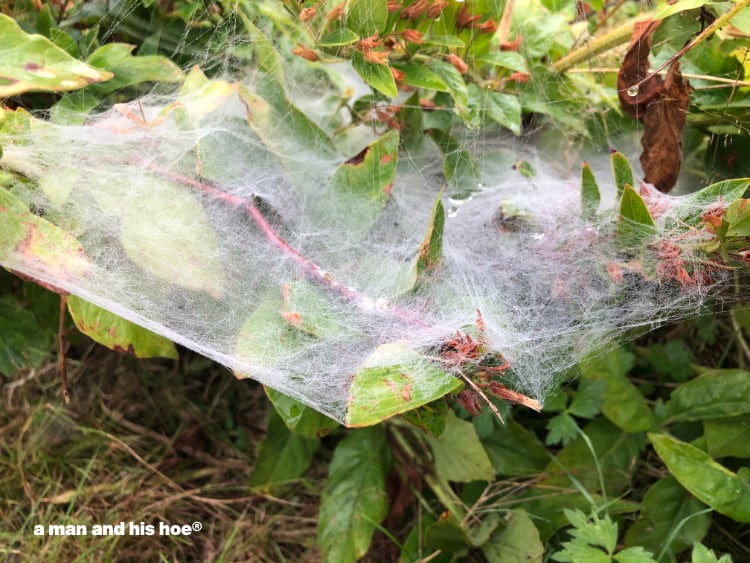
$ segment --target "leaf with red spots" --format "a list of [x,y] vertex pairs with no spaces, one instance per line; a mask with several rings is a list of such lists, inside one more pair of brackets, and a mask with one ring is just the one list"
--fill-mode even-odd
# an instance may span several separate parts
[[43,91],[58,92],[74,90],[91,84],[108,80],[114,75],[110,72],[95,68],[75,58],[43,36],[26,34],[9,16],[0,14],[0,92],[0,98],[17,95],[29,91]]
[[436,197],[427,231],[421,244],[413,266],[413,281],[410,289],[417,286],[422,278],[430,275],[431,272],[437,268],[442,258],[442,251],[443,233],[445,221],[445,211],[442,202],[442,197],[445,190],[441,189]]
[[340,211],[342,205],[347,211],[344,215],[338,214],[330,219],[339,222],[346,217],[353,233],[365,233],[380,216],[390,195],[398,161],[399,131],[389,131],[374,141],[353,157],[339,166],[332,177],[330,185],[330,197],[336,201],[335,209]]
[[458,390],[463,385],[459,379],[444,371],[413,350],[401,343],[391,343],[379,346],[354,375],[349,392],[346,425],[350,427],[358,427],[376,424],[394,415],[404,413],[432,402],[447,394]]
[[89,270],[90,264],[82,246],[75,238],[52,223],[32,213],[26,204],[16,198],[6,189],[0,187],[0,261],[4,266],[16,270],[33,278],[68,280],[84,277]]

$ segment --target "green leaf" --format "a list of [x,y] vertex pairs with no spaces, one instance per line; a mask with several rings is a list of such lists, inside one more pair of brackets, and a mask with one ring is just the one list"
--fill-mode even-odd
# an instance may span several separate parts
[[522,506],[527,510],[534,520],[543,541],[547,540],[558,530],[569,523],[562,510],[576,508],[580,510],[590,511],[593,506],[607,506],[607,510],[610,515],[632,513],[637,511],[639,507],[638,503],[621,500],[614,500],[595,494],[590,494],[588,498],[573,486],[569,485],[561,489],[555,484],[550,490],[543,480],[540,487],[532,487],[523,495],[527,500],[522,500]]
[[624,190],[626,185],[634,186],[634,182],[632,170],[629,161],[622,153],[616,151],[611,153],[611,165],[618,197],[622,196]]
[[398,90],[395,81],[388,64],[378,64],[367,61],[359,51],[353,51],[351,60],[353,68],[366,83],[389,98],[395,98],[398,94]]
[[691,555],[692,559],[692,563],[732,563],[732,559],[730,555],[726,554],[719,558],[717,558],[713,550],[709,549],[699,542],[694,542],[693,549]]
[[353,44],[359,40],[359,36],[350,29],[346,28],[341,28],[332,31],[324,35],[318,42],[318,47],[339,47]]
[[400,147],[407,152],[411,152],[420,149],[423,143],[424,137],[424,118],[423,111],[419,104],[420,95],[417,89],[406,101],[396,116],[400,132]]
[[514,420],[510,419],[501,427],[496,426],[492,435],[483,440],[483,444],[497,474],[505,476],[530,476],[540,474],[549,463],[549,455],[547,450],[534,433],[528,430]]
[[739,522],[750,523],[750,471],[746,466],[736,474],[714,461],[706,452],[666,434],[649,434],[648,436],[659,456],[676,479],[692,494],[715,510]]
[[513,168],[517,172],[527,179],[533,179],[537,173],[534,167],[527,161],[523,160],[519,160],[514,163]]
[[74,91],[64,94],[60,100],[50,109],[50,121],[56,124],[67,125],[83,125],[86,120],[87,115],[101,103],[102,99],[89,93],[89,87]]
[[708,421],[703,422],[708,452],[714,458],[729,456],[741,458],[750,458],[750,414],[728,418]]
[[598,414],[601,410],[605,385],[603,381],[599,381],[591,379],[581,379],[571,401],[570,405],[567,409],[567,413],[582,418],[592,418]]
[[652,17],[653,20],[660,20],[681,12],[700,8],[706,5],[714,4],[714,0],[679,0],[675,2],[665,3],[656,9]]
[[433,45],[452,48],[463,49],[466,43],[454,35],[437,35],[427,34],[422,39],[424,44],[429,45]]
[[423,88],[429,90],[448,92],[448,87],[443,79],[430,69],[423,65],[414,64],[394,63],[394,68],[403,72],[404,76],[403,81],[407,84],[416,88]]
[[249,484],[253,488],[268,493],[278,489],[279,485],[298,478],[307,470],[319,445],[319,440],[306,438],[290,431],[276,411],[272,409],[269,415],[267,431],[265,438],[261,444]]
[[746,237],[750,235],[750,207],[748,199],[741,199],[736,201],[728,207],[724,216],[727,226],[726,236]]
[[235,11],[239,15],[245,29],[249,37],[249,43],[252,47],[255,55],[258,67],[275,79],[278,83],[283,85],[284,79],[282,61],[281,57],[271,41],[253,22],[251,18],[247,13],[247,8],[243,3],[239,3],[239,8]]
[[284,284],[277,290],[269,291],[259,306],[243,325],[238,343],[237,355],[249,362],[270,365],[279,358],[299,351],[301,347],[320,338],[337,338],[344,335],[355,336],[345,318],[333,310],[330,296],[323,290],[304,280]]
[[582,218],[589,221],[594,219],[599,208],[601,197],[599,188],[593,173],[587,162],[584,162],[582,167],[581,188],[581,200]]
[[493,91],[485,91],[483,99],[485,103],[484,108],[488,116],[494,121],[502,126],[507,128],[514,134],[518,136],[521,134],[521,105],[517,96],[505,93]]
[[551,560],[563,562],[577,563],[581,562],[592,563],[611,563],[611,558],[599,549],[588,545],[569,542],[563,542],[563,551],[555,553]]
[[[606,488],[607,495],[618,495],[629,485],[636,469],[641,450],[645,444],[645,438],[642,434],[625,433],[601,417],[598,417],[582,429],[591,445],[580,435],[572,442],[559,451],[555,459],[549,463],[545,471],[546,477],[539,485],[568,488],[574,488],[581,486],[591,493],[601,492],[602,483]],[[577,483],[572,482],[572,478],[576,479]]]
[[348,4],[348,8],[346,18],[346,25],[356,33],[362,37],[369,37],[378,32],[384,31],[388,17],[387,0],[351,0]]
[[136,46],[120,43],[109,43],[99,48],[87,58],[87,63],[97,68],[109,71],[114,74],[113,78],[102,84],[95,85],[89,88],[95,95],[102,96],[129,86],[145,82],[179,82],[184,78],[184,74],[179,67],[166,57],[158,55],[144,56],[133,56],[132,52]]
[[285,284],[282,288],[282,308],[278,312],[285,322],[291,324],[296,330],[318,338],[329,338],[342,336],[346,334],[352,335],[353,331],[349,330],[345,319],[332,310],[332,304],[329,297],[324,290],[304,280]]
[[385,480],[391,465],[391,456],[383,425],[352,431],[337,446],[329,467],[329,480],[322,494],[318,525],[318,541],[325,560],[338,563],[353,562],[367,553],[376,525],[386,516],[388,509],[388,499],[385,487]]
[[431,436],[435,437],[439,437],[443,434],[446,424],[446,418],[449,410],[446,400],[442,398],[412,410],[403,413],[402,417]]
[[539,563],[543,560],[544,550],[544,545],[540,539],[539,532],[531,518],[522,509],[514,512],[503,528],[495,531],[488,541],[484,543],[481,547],[488,561],[494,561],[506,563]]
[[35,27],[39,34],[49,38],[52,25],[52,18],[53,18],[49,4],[44,4],[37,14]]
[[450,185],[455,191],[451,196],[458,199],[465,198],[478,189],[477,186],[481,177],[478,164],[469,151],[455,140],[451,135],[440,129],[433,128],[426,131],[429,137],[433,140],[440,150],[443,156],[443,172]]
[[[268,292],[260,298],[260,304],[241,326],[234,353],[238,360],[262,366],[272,366],[279,360],[302,351],[305,347],[315,344],[319,338],[338,338],[344,333],[354,337],[352,330],[347,326],[346,321],[331,309],[330,296],[320,289],[304,281],[299,281]],[[307,437],[321,437],[339,424],[326,416],[277,391],[267,388],[266,392],[284,421],[292,431]],[[246,375],[238,372],[238,378]]]
[[618,563],[657,563],[657,560],[653,558],[653,554],[639,546],[624,549],[613,556],[614,561]]
[[346,208],[344,220],[348,221],[354,234],[358,235],[367,232],[381,215],[388,199],[395,176],[398,159],[399,131],[389,131],[371,143],[361,152],[353,158],[339,166],[330,181],[330,197],[336,199],[336,205],[328,207],[323,213],[337,213],[330,220],[341,221],[341,207]]
[[463,383],[457,378],[441,370],[428,360],[402,343],[391,343],[381,345],[370,355],[354,376],[350,386],[346,422],[347,427],[357,427],[375,424],[390,417],[429,403],[459,389]]
[[95,68],[72,57],[65,51],[41,35],[30,35],[24,32],[13,19],[0,13],[0,72],[0,98],[17,95],[29,91],[40,91],[59,92],[77,89],[93,83],[105,81],[112,77],[112,73]]
[[567,519],[574,527],[568,531],[572,539],[562,543],[563,550],[552,555],[552,560],[564,562],[611,562],[610,557],[614,551],[617,538],[617,524],[613,522],[607,513],[603,518],[594,514],[588,518],[580,509],[564,509],[564,513]]
[[[744,195],[750,185],[750,181],[746,178],[740,178],[721,181],[713,184],[702,189],[690,196],[690,204],[683,207],[679,207],[675,209],[676,217],[681,221],[693,227],[699,227],[703,223],[702,216],[708,206],[721,201],[723,205],[737,210],[737,207],[731,205]],[[732,219],[732,213],[727,210],[730,219]]]
[[[271,366],[282,358],[299,351],[311,342],[315,341],[316,337],[304,331],[297,330],[294,323],[290,322],[291,317],[285,318],[285,304],[283,298],[283,289],[279,288],[262,296],[260,304],[247,319],[243,324],[237,339],[235,354],[239,360],[252,364],[258,364],[262,366]],[[299,314],[301,319],[302,314],[297,311],[290,311],[291,314]],[[252,377],[253,373],[247,374]]]
[[6,189],[0,187],[0,261],[6,267],[14,269],[33,275],[29,269],[32,264],[33,269],[46,277],[61,279],[75,279],[86,275],[91,266],[80,243],[68,233],[50,222],[32,213],[26,204],[15,197]]
[[120,242],[128,257],[139,267],[171,283],[196,291],[204,291],[213,296],[221,295],[226,284],[220,257],[218,240],[199,198],[182,188],[154,178],[151,182],[146,178],[136,196],[126,193],[123,202],[114,201],[104,202],[105,194],[98,195],[98,201],[111,209],[125,202],[125,208],[116,210],[123,214],[120,226]]
[[[289,101],[280,83],[270,80],[264,83],[261,94],[253,92],[244,84],[240,84],[237,90],[241,101],[245,104],[248,123],[255,133],[261,138],[268,149],[287,166],[295,165],[295,160],[286,158],[288,154],[295,154],[302,149],[309,150],[312,146],[323,157],[333,157],[338,155],[329,136],[301,110]],[[194,113],[203,113],[221,104],[226,96],[230,96],[236,84],[216,81],[211,81],[198,95],[188,96]]]
[[[672,556],[682,551],[705,536],[711,525],[711,516],[703,512],[706,506],[695,498],[671,476],[667,476],[654,483],[645,494],[641,503],[641,510],[638,518],[627,531],[624,540],[624,546],[640,546],[654,553],[659,553],[663,550],[666,555]],[[671,541],[668,546],[666,543],[671,537]]]
[[473,545],[466,529],[451,515],[447,511],[440,515],[437,521],[427,527],[424,534],[424,542],[426,547],[430,549],[438,549],[447,553],[459,552]]
[[439,191],[436,198],[431,215],[428,229],[422,242],[419,249],[415,265],[417,279],[423,275],[428,273],[437,267],[442,257],[442,248],[443,232],[445,220],[445,213],[442,198],[444,192],[444,188]]
[[57,28],[51,28],[49,37],[54,43],[73,57],[77,59],[81,58],[81,55],[79,47],[75,39],[67,32]]
[[518,72],[528,73],[529,69],[525,58],[520,53],[512,51],[494,51],[477,58],[476,60],[479,62],[507,69]]
[[731,23],[736,27],[742,31],[746,35],[750,35],[750,8],[744,8],[731,19]]
[[681,385],[673,391],[666,405],[667,424],[680,421],[693,421],[719,419],[750,413],[750,373],[743,370],[709,370],[690,381]]
[[588,517],[581,511],[576,509],[572,510],[565,509],[564,514],[573,527],[569,532],[574,542],[603,548],[609,554],[613,553],[616,546],[618,533],[617,532],[618,526],[607,513],[602,517],[595,514]]
[[549,53],[557,44],[564,44],[569,48],[572,44],[571,30],[566,16],[560,14],[540,15],[523,21],[523,41],[521,49],[524,55],[529,58],[540,58]]
[[650,347],[646,357],[649,364],[657,374],[668,380],[679,382],[684,382],[689,380],[696,376],[694,366],[696,361],[691,348],[683,339],[668,340],[665,344],[655,344]]
[[319,438],[326,435],[339,426],[338,422],[288,396],[269,387],[264,387],[266,394],[271,401],[275,409],[289,430],[300,436],[308,438]]
[[452,64],[439,60],[433,59],[428,64],[428,68],[437,75],[444,81],[453,100],[456,112],[462,117],[467,114],[469,101],[468,90],[466,83],[461,75]]
[[625,185],[622,195],[620,206],[617,228],[617,236],[624,246],[633,246],[639,243],[645,238],[651,235],[655,234],[655,224],[643,200],[637,192],[629,185]]
[[24,307],[13,297],[9,295],[0,296],[0,373],[9,377],[18,369],[26,367],[38,368],[50,357],[54,344],[56,332],[56,325],[45,324],[31,311]]
[[560,443],[564,446],[568,444],[578,436],[578,425],[573,417],[566,413],[560,413],[549,420],[546,426],[548,434],[544,442],[548,445],[552,445]]
[[162,357],[173,359],[178,359],[177,351],[173,342],[138,325],[76,296],[70,296],[67,301],[68,309],[77,328],[95,341],[113,350],[129,353],[139,358]]
[[481,443],[474,427],[470,422],[459,419],[453,413],[449,411],[446,421],[445,431],[439,439],[427,437],[435,458],[435,469],[438,475],[445,480],[458,482],[485,481],[491,481],[494,477],[494,471],[489,458]]
[[626,376],[634,363],[634,356],[623,349],[619,348],[603,357],[596,357],[581,363],[580,368],[583,378],[605,382],[604,398],[601,408],[605,416],[614,424],[626,432],[642,432],[650,429],[654,423],[654,417],[644,397],[632,384]]

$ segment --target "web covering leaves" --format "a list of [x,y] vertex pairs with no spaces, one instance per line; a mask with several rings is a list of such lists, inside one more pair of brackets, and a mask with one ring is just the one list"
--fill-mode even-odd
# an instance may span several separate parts
[[[276,63],[242,81],[210,79],[194,68],[175,95],[153,95],[88,117],[83,125],[59,125],[7,110],[0,126],[1,166],[24,179],[3,182],[0,210],[18,225],[0,243],[1,265],[84,299],[218,361],[350,426],[368,425],[459,390],[466,365],[446,361],[444,346],[457,334],[477,334],[477,311],[481,312],[481,343],[511,367],[502,373],[509,384],[541,401],[562,373],[593,352],[606,349],[633,328],[649,328],[696,313],[731,282],[731,273],[705,264],[696,248],[714,238],[702,220],[706,196],[674,198],[626,185],[608,190],[593,178],[610,164],[608,157],[590,160],[585,177],[588,195],[582,209],[579,172],[552,165],[550,155],[503,136],[453,132],[425,123],[431,138],[404,148],[399,133],[356,127],[342,141],[320,117],[325,92],[361,87],[346,70],[330,70],[314,84],[321,94],[313,99],[299,94],[300,83],[287,87]],[[456,115],[469,114],[469,91],[453,65],[434,60],[426,73],[411,72],[411,80],[428,80],[451,92]],[[713,187],[710,200],[725,207],[744,193],[747,181]],[[520,114],[520,108],[499,98],[483,107],[498,122]],[[616,178],[623,178],[621,155],[615,157]],[[358,15],[362,27],[380,24]],[[47,252],[67,261],[38,259]],[[34,243],[47,251],[29,251]],[[390,95],[389,87],[372,86]]]

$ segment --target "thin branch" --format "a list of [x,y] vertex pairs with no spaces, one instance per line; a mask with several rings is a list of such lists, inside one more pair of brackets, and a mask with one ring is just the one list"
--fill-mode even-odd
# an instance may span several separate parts
[[648,80],[668,67],[696,46],[704,41],[720,28],[729,23],[729,21],[750,3],[750,0],[738,0],[729,10],[717,18],[712,24],[707,27],[691,41],[684,46],[660,66],[632,87],[638,87]]
[[[701,90],[710,88],[725,87],[750,87],[750,81],[702,74],[685,73],[681,73],[684,78],[698,80],[709,81],[719,83],[715,86],[709,86],[701,88]],[[609,67],[588,67],[584,68],[572,68],[566,71],[570,74],[586,74],[609,73],[615,74],[619,72],[619,68]],[[666,75],[667,71],[663,69],[659,74]]]
[[499,411],[492,401],[486,395],[481,388],[462,372],[458,371],[460,376],[473,390],[479,394],[486,404],[501,423],[504,424],[504,420]]
[[67,386],[67,376],[65,360],[64,326],[67,303],[67,295],[61,295],[60,298],[58,336],[59,373],[61,382],[62,392],[65,404],[70,404],[70,397]]
[[413,325],[425,327],[431,326],[413,312],[387,303],[380,303],[350,287],[343,285],[331,275],[302,254],[279,235],[258,208],[253,197],[246,199],[224,191],[210,183],[183,176],[151,164],[138,163],[154,172],[172,181],[194,188],[215,198],[242,209],[250,216],[269,242],[278,248],[293,261],[297,264],[306,276],[345,300],[353,303],[361,309],[370,312],[390,313]]

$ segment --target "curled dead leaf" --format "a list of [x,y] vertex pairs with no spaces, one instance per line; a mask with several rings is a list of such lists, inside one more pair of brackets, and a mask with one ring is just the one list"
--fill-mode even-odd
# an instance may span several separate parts
[[680,72],[678,62],[673,62],[664,80],[657,74],[649,75],[650,67],[648,59],[652,42],[652,34],[662,21],[643,20],[635,24],[629,48],[618,73],[617,85],[620,103],[624,111],[644,124],[644,131],[641,141],[643,149],[640,159],[645,174],[644,181],[654,185],[662,192],[668,192],[676,182],[682,162],[682,133],[685,125],[690,99],[691,88]]

